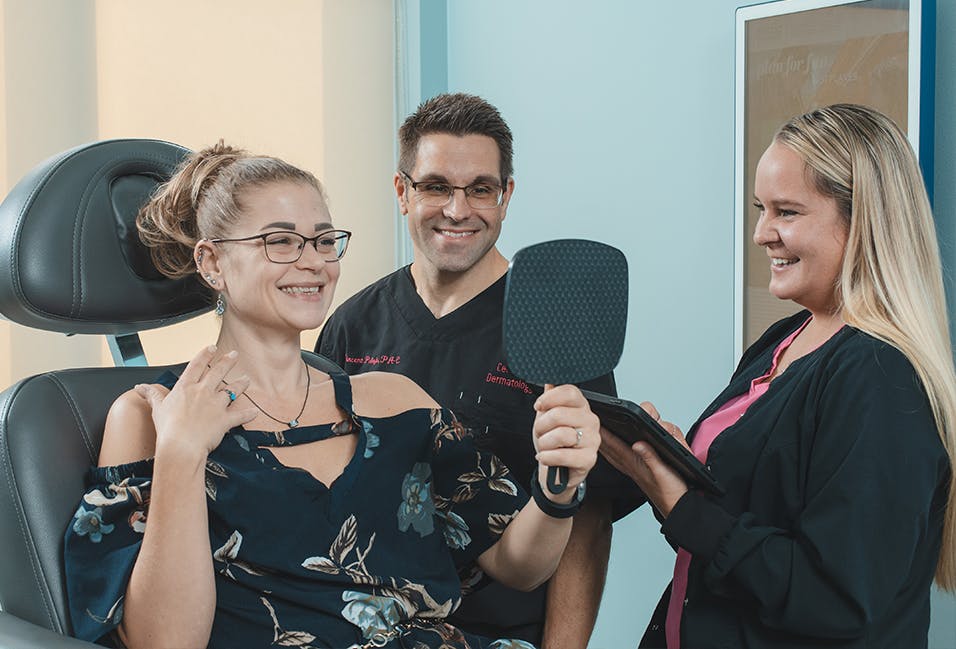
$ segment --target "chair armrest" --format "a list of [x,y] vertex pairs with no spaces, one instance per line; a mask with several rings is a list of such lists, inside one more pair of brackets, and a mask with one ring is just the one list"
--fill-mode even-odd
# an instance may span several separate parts
[[59,634],[16,617],[8,613],[0,611],[0,646],[4,649],[91,649],[97,645]]

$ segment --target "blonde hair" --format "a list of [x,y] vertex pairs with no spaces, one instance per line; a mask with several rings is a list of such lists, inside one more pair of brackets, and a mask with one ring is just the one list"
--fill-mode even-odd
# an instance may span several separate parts
[[154,264],[161,273],[170,278],[182,278],[197,271],[192,252],[199,239],[225,236],[229,227],[241,220],[242,206],[241,201],[242,193],[250,188],[283,181],[302,183],[315,188],[325,201],[325,195],[321,185],[314,175],[277,158],[252,155],[245,151],[226,144],[221,139],[217,144],[192,154],[182,162],[168,181],[158,187],[150,199],[139,211],[136,221],[141,240],[150,250]]
[[941,439],[951,462],[948,504],[945,514],[941,552],[934,579],[941,588],[956,592],[956,467],[956,381],[939,252],[932,212],[916,158],[902,130],[886,116],[868,107],[839,103],[794,118],[780,129],[774,138],[803,157],[812,183],[821,194],[834,198],[848,222],[848,239],[837,289],[844,320],[850,325],[898,348],[912,364],[926,392]]

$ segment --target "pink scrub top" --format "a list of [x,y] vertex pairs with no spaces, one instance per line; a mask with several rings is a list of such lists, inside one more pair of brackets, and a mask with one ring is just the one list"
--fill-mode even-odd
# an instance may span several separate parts
[[[755,401],[767,391],[770,385],[769,379],[776,370],[780,357],[800,332],[805,328],[812,318],[810,318],[778,345],[774,352],[771,367],[765,374],[752,380],[749,391],[731,399],[713,414],[701,422],[691,444],[691,450],[700,461],[706,464],[709,448],[718,435],[737,421]],[[667,613],[665,627],[667,649],[680,649],[680,622],[687,589],[688,569],[691,562],[692,555],[682,548],[678,548],[673,575],[672,588]]]

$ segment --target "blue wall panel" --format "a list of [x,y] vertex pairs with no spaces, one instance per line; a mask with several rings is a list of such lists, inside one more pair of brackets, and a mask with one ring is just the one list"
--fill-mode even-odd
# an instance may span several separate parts
[[[503,231],[501,247],[506,256],[525,245],[550,238],[587,237],[617,245],[627,254],[631,268],[630,317],[626,348],[618,372],[619,389],[628,399],[653,401],[666,417],[685,429],[727,380],[733,364],[733,294],[734,16],[739,0],[603,0],[587,3],[564,0],[484,0],[480,2],[440,2],[447,21],[447,89],[481,94],[501,109],[516,137],[516,192]],[[616,524],[608,584],[591,649],[634,648],[672,569],[673,553],[661,540],[656,522],[645,510]],[[940,0],[938,19],[936,190],[935,201],[952,290],[956,240],[956,2]],[[956,647],[953,600],[940,597],[937,601],[930,647]]]

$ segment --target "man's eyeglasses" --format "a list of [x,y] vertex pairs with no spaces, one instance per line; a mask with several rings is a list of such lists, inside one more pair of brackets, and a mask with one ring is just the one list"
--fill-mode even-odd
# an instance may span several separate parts
[[419,202],[426,206],[435,207],[443,207],[450,203],[455,190],[463,190],[467,204],[474,209],[488,209],[500,206],[502,201],[503,189],[500,185],[481,182],[477,182],[463,187],[436,180],[414,181],[406,172],[400,172],[417,194]]
[[261,239],[264,243],[265,254],[271,262],[283,264],[294,263],[300,259],[303,253],[306,243],[311,243],[319,255],[327,262],[336,262],[344,256],[352,233],[344,230],[331,230],[319,234],[314,237],[306,237],[298,233],[290,231],[277,231],[240,238],[221,238],[209,240],[213,243],[243,242]]

